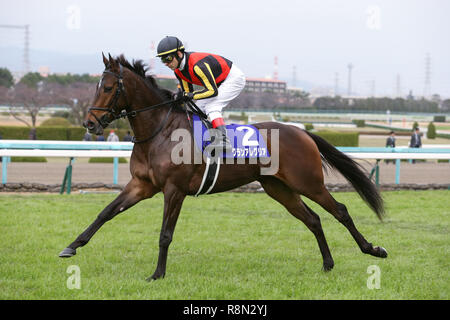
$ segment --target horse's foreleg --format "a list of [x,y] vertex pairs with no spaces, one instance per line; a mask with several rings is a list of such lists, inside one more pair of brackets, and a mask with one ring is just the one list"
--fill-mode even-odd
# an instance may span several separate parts
[[173,190],[165,191],[164,194],[164,212],[162,226],[160,235],[159,246],[159,254],[158,258],[157,267],[154,273],[151,277],[147,278],[147,281],[155,280],[165,276],[168,251],[168,248],[172,240],[173,235],[176,224],[181,208],[185,195],[174,188]]
[[84,246],[101,227],[105,223],[113,218],[120,213],[123,212],[137,203],[142,200],[151,197],[158,192],[155,187],[147,182],[144,182],[136,179],[132,179],[125,188],[114,201],[113,201],[105,208],[102,211],[91,225],[82,233],[65,249],[58,256],[64,258],[71,257],[76,254],[76,249],[79,247]]

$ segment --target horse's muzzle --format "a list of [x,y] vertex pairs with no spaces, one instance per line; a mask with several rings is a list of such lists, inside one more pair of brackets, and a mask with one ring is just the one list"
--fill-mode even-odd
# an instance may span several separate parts
[[99,135],[103,133],[103,129],[101,125],[99,124],[96,125],[96,123],[90,120],[87,120],[82,123],[83,127],[87,129],[89,133]]
[[95,126],[95,123],[94,122],[90,120],[85,120],[87,121],[84,121],[82,125],[83,125],[83,127],[89,130],[94,130]]

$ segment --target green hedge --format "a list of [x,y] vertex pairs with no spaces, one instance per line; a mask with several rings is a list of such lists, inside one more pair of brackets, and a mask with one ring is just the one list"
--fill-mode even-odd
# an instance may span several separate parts
[[444,115],[435,115],[433,119],[434,122],[446,122],[446,116]]
[[359,145],[359,133],[357,132],[347,132],[327,131],[319,131],[313,133],[323,138],[333,145],[335,146],[342,147],[358,147]]
[[46,164],[47,160],[45,157],[44,157],[11,157],[11,162],[45,162]]
[[28,137],[30,132],[30,128],[26,127],[22,127],[4,126],[0,126],[0,133],[2,137],[2,139],[10,139],[14,140],[19,139],[19,140],[24,139],[28,139]]
[[354,119],[353,118],[352,123],[356,124],[357,127],[365,127],[365,120],[358,119]]
[[[113,163],[113,159],[112,157],[108,158],[100,157],[91,157],[88,162],[91,163]],[[127,163],[127,160],[125,158],[119,157],[119,163]]]
[[[36,135],[38,140],[59,140],[82,141],[83,138],[86,131],[86,129],[79,127],[50,126],[49,126],[42,127],[36,127]],[[0,133],[3,139],[22,140],[26,140],[29,138],[30,128],[28,127],[0,126]],[[128,130],[126,129],[114,129],[116,133],[119,137],[120,141],[122,141]],[[111,129],[106,129],[104,133],[105,139],[107,138]],[[96,141],[96,136],[93,134],[93,141]]]
[[441,138],[450,139],[450,134],[444,133],[436,133],[436,137]]
[[60,117],[53,117],[43,121],[39,126],[42,127],[51,126],[70,127],[71,125],[71,124],[66,118]]

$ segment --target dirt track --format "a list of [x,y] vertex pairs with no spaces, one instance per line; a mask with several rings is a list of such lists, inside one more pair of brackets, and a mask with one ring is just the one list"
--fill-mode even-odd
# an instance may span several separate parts
[[[16,183],[24,183],[61,184],[63,179],[67,163],[9,163],[7,182]],[[450,163],[439,163],[428,161],[430,162],[412,164],[403,162],[401,165],[400,176],[400,183],[429,184],[433,183],[444,184],[448,183],[450,186]],[[106,184],[113,184],[113,164],[99,164],[79,163],[75,162],[73,168],[72,183],[93,183],[98,182]],[[395,165],[391,163],[390,164],[380,163],[380,184],[391,184],[395,183]],[[129,172],[129,164],[119,164],[119,168],[118,185],[124,185],[130,180],[131,176]],[[345,181],[341,176],[330,171],[325,177],[325,183],[344,183]],[[369,173],[374,163],[370,164],[364,164],[364,166]]]

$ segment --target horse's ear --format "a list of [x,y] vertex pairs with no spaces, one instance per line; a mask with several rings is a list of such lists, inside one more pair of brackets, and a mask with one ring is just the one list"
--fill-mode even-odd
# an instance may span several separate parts
[[103,62],[105,66],[106,69],[109,65],[109,62],[107,58],[105,56],[103,52],[102,53]]
[[109,54],[108,53],[109,57],[109,62],[110,66],[113,71],[117,71],[118,69],[118,64],[116,60]]

